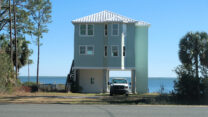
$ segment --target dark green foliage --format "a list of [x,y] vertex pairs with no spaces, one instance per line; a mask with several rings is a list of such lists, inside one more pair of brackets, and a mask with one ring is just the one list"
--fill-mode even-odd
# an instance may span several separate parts
[[178,75],[178,79],[175,82],[173,94],[179,100],[191,102],[193,102],[193,101],[197,103],[205,98],[208,94],[208,79],[207,81],[208,71],[208,34],[204,32],[200,32],[192,33],[190,32],[185,35],[181,40],[179,46],[179,58],[182,64],[175,69],[176,74]]
[[[22,36],[24,34],[30,34],[32,29],[33,29],[33,25],[29,17],[31,14],[29,12],[26,7],[27,5],[26,1],[28,0],[15,0],[16,6],[15,5],[16,9],[15,8],[16,12],[16,25],[17,33],[17,37],[20,36]],[[0,31],[6,28],[7,32],[8,31],[9,34],[9,29],[8,30],[7,28],[9,28],[9,13],[8,14],[9,8],[9,0],[3,0],[2,5],[2,9],[0,13],[1,14],[0,17]],[[10,6],[12,7],[11,10],[13,11],[13,5]],[[12,14],[11,13],[13,19],[13,13]],[[14,28],[14,26],[11,27]]]
[[[182,63],[184,68],[189,72],[189,74],[193,75],[197,77],[199,77],[199,73],[198,73],[200,69],[206,71],[208,70],[208,34],[204,32],[197,32],[195,33],[189,32],[180,40],[179,49],[179,58],[181,62]],[[208,73],[205,73],[201,75],[205,75]]]
[[200,82],[201,78],[195,78],[192,76],[188,74],[183,74],[179,77],[178,77],[177,81],[174,81],[174,85],[175,83],[174,87],[175,93],[176,93],[178,98],[181,99],[187,100],[198,99],[202,96],[204,95],[200,93],[202,89],[200,88],[202,88]]
[[[28,47],[30,43],[31,42],[27,41],[23,36],[22,38],[18,38],[18,46],[17,44],[18,48],[18,69],[19,69],[28,64],[28,60],[31,61],[33,60],[29,60],[29,56],[31,55],[33,51],[28,48],[30,47]],[[7,54],[10,55],[11,48],[10,43],[7,39],[6,41],[6,38],[2,38],[0,45],[1,44],[0,46],[5,49]],[[12,48],[14,53],[13,54],[13,61],[15,67],[16,65],[16,59],[15,52],[15,48]],[[13,40],[13,44],[15,44],[15,40]]]
[[204,78],[201,80],[201,84],[203,91],[202,89],[203,96],[206,100],[207,99],[208,102],[208,78]]

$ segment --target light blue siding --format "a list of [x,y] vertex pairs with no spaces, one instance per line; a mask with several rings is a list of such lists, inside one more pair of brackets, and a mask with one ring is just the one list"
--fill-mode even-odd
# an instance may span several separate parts
[[[112,68],[120,68],[121,66],[121,55],[122,57],[121,48],[121,37],[123,25],[120,22],[119,27],[119,35],[117,36],[113,36],[112,33],[112,23],[108,23],[108,35],[104,37],[104,23],[96,23],[98,24],[94,24],[94,36],[80,36],[79,33],[79,24],[74,24],[75,28],[74,37],[74,53],[75,67],[82,68],[80,67],[93,68],[101,68],[105,67]],[[127,35],[125,39],[126,54],[125,61],[125,67],[129,67],[133,68],[135,63],[134,54],[134,39],[135,27],[133,23],[129,23],[131,24],[127,24]],[[79,55],[79,46],[81,45],[93,45],[94,47],[94,55]],[[119,46],[119,56],[115,57],[111,57],[111,48],[114,44],[115,45]],[[108,48],[108,56],[104,58],[104,48],[105,44]]]
[[[102,24],[98,24],[94,25],[94,36],[80,36],[79,33],[79,24],[75,24],[75,31],[74,40],[75,44],[74,45],[74,53],[75,67],[102,67],[103,65],[104,45],[103,47],[104,40],[104,36],[103,31],[104,26]],[[81,45],[93,45],[94,47],[94,55],[79,55],[79,46]]]
[[148,27],[146,26],[136,26],[135,33],[135,63],[136,79],[136,91],[139,93],[147,93],[148,91]]

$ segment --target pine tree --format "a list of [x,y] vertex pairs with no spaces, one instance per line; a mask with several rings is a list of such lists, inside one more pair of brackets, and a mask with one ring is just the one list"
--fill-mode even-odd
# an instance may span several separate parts
[[34,30],[32,32],[33,35],[37,37],[36,40],[38,48],[38,52],[37,67],[37,84],[38,86],[39,78],[39,70],[40,54],[40,45],[41,47],[40,39],[43,38],[43,33],[47,33],[48,31],[47,24],[51,22],[51,4],[50,0],[28,0],[28,5],[27,7],[30,12],[31,16],[32,14],[32,19],[34,26]]

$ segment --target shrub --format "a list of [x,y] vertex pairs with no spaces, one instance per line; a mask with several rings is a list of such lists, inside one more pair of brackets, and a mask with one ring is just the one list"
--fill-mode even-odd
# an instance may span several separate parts
[[204,78],[200,77],[198,78],[191,74],[187,72],[187,70],[182,67],[178,67],[176,70],[177,76],[178,74],[178,79],[174,81],[174,88],[173,95],[177,97],[177,99],[182,101],[185,100],[190,102],[190,101],[194,102],[192,101],[196,102],[201,100],[208,96],[208,78]]
[[80,92],[82,91],[82,87],[80,85],[79,87],[78,81],[75,81],[71,80],[71,92],[75,93]]
[[198,78],[195,78],[187,74],[183,74],[182,76],[177,79],[179,80],[174,81],[174,92],[177,96],[180,99],[184,99],[188,100],[199,99],[201,95],[200,90],[201,89],[200,84],[200,80],[202,79]]
[[25,82],[21,85],[27,87],[30,87],[30,92],[34,92],[38,91],[38,87],[36,83],[34,82]]
[[10,92],[12,91],[12,87],[16,85],[17,83],[14,72],[13,67],[11,63],[10,58],[3,50],[0,50],[0,85],[1,83],[0,88],[0,92],[5,92],[9,91]]
[[202,86],[200,87],[202,87],[202,91],[203,95],[207,100],[208,96],[208,78],[204,78],[203,80],[202,78],[201,84],[202,82]]

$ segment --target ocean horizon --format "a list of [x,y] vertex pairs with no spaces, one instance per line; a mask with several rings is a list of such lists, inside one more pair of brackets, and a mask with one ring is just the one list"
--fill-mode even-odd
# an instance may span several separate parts
[[[149,93],[151,93],[160,92],[162,87],[164,88],[163,92],[166,93],[170,93],[174,88],[174,80],[176,80],[176,77],[149,77],[148,80],[148,85]],[[39,82],[42,84],[65,84],[66,80],[66,76],[39,76]],[[22,83],[30,81],[28,82],[36,82],[36,76],[30,76],[29,80],[28,77],[28,76],[19,76],[19,78]],[[122,78],[128,79],[127,80],[130,85],[131,81],[131,78],[129,77],[119,77]],[[109,82],[111,82],[114,77],[110,77]]]

